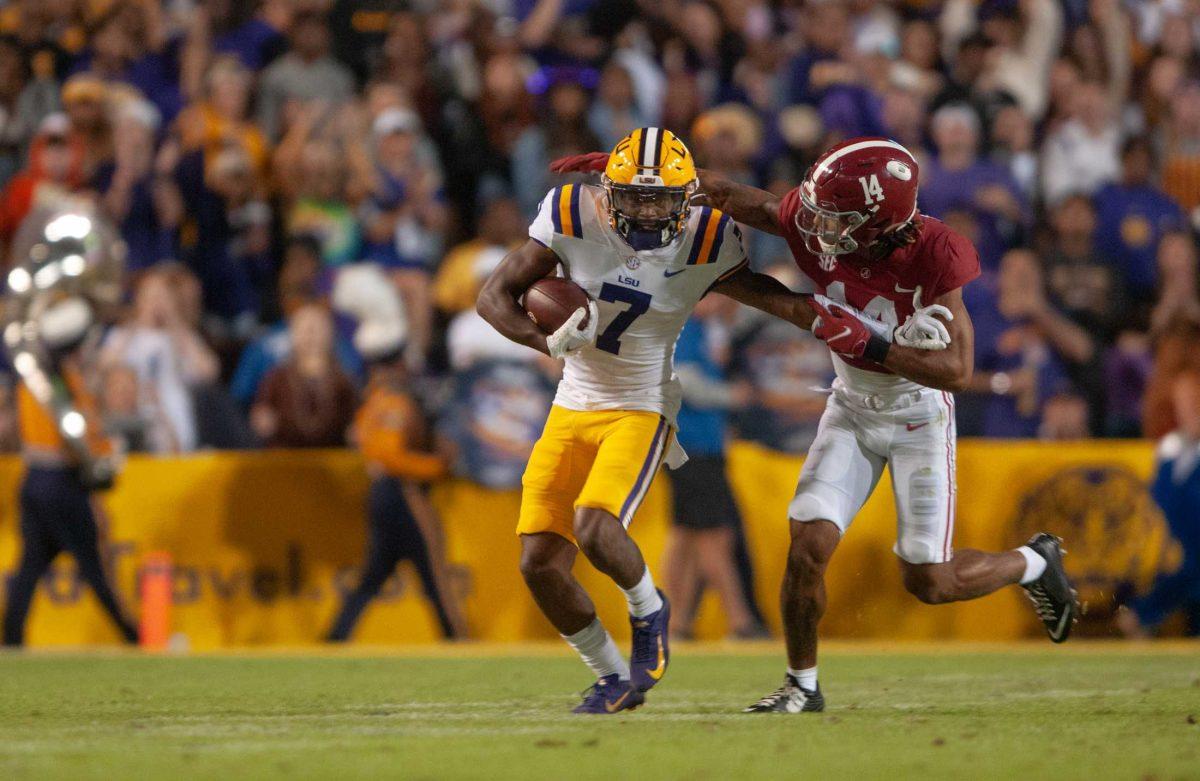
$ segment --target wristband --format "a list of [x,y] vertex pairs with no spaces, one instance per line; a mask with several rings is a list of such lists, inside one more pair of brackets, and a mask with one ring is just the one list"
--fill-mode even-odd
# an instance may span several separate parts
[[874,362],[882,365],[886,359],[891,347],[891,343],[879,335],[872,333],[866,345],[863,355],[863,357]]

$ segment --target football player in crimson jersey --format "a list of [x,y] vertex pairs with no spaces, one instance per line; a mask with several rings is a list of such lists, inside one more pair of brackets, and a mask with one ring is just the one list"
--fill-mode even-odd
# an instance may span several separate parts
[[[932,604],[977,598],[1017,582],[1026,589],[1053,642],[1065,641],[1080,608],[1062,565],[1061,540],[1041,533],[1017,549],[999,553],[951,548],[956,499],[954,393],[967,387],[973,371],[973,330],[960,289],[980,274],[977,253],[969,241],[939,221],[921,214],[917,209],[918,163],[901,144],[882,138],[856,138],[836,145],[820,156],[799,185],[782,198],[700,170],[700,197],[742,224],[785,237],[799,267],[815,289],[813,332],[833,350],[837,378],[789,508],[791,541],[781,598],[789,664],[784,685],[745,710],[749,712],[817,712],[825,707],[816,676],[817,626],[825,607],[824,572],[843,534],[876,486],[885,465],[890,465],[897,515],[897,553],[906,588],[922,602]],[[592,170],[591,155],[581,155],[552,163],[556,171]]]

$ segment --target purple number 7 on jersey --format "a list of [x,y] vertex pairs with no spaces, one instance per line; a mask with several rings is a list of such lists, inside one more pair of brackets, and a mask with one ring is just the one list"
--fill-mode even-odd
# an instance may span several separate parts
[[630,304],[629,308],[619,313],[596,339],[596,348],[615,354],[620,352],[620,337],[638,317],[648,311],[652,296],[649,294],[605,282],[602,286],[599,295],[599,300],[607,302],[621,302]]

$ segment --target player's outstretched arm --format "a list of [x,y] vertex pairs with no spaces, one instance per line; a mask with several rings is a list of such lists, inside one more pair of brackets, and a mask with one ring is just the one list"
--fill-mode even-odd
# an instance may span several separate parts
[[727,296],[741,303],[793,323],[803,329],[810,330],[816,313],[811,304],[811,297],[793,291],[771,276],[754,272],[745,268],[713,286],[712,290]]
[[953,319],[946,323],[950,336],[950,343],[945,350],[924,350],[892,343],[882,365],[899,375],[925,386],[952,392],[959,392],[967,389],[973,373],[974,349],[974,337],[973,326],[963,301],[961,289],[957,289],[944,294],[933,302],[946,307],[953,314]]
[[779,221],[780,199],[770,192],[736,182],[726,177],[702,169],[698,171],[699,191],[697,198],[702,199],[712,206],[727,214],[738,223],[775,235],[782,235],[783,231]]
[[533,283],[554,273],[559,261],[558,256],[551,250],[533,239],[528,239],[522,246],[508,253],[484,284],[477,299],[476,308],[478,313],[500,333],[511,340],[550,355],[546,336],[532,321],[517,301]]

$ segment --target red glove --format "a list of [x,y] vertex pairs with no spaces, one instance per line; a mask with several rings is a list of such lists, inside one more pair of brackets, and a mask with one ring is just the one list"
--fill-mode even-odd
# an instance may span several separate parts
[[549,166],[551,172],[561,174],[565,173],[582,172],[590,173],[604,171],[607,165],[609,154],[602,152],[592,152],[568,156],[552,161]]
[[836,306],[829,307],[810,297],[810,304],[819,315],[813,322],[812,331],[815,336],[825,342],[833,352],[843,356],[858,358],[864,357],[877,363],[884,361],[891,346],[889,342],[875,333],[871,329],[863,320],[846,310]]

